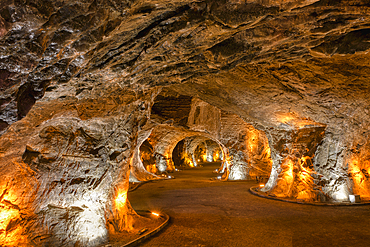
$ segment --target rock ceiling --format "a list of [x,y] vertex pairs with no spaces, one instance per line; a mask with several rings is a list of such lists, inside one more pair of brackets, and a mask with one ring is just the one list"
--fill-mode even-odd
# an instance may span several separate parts
[[[341,200],[351,186],[346,185],[352,164],[364,173],[369,168],[370,124],[370,5],[368,0],[189,0],[177,1],[103,0],[57,1],[0,0],[0,130],[1,206],[23,215],[22,232],[18,234],[32,240],[16,239],[25,243],[46,244],[42,240],[54,222],[58,237],[46,241],[50,243],[77,243],[94,246],[107,240],[107,230],[105,226],[110,221],[118,230],[126,227],[112,199],[125,190],[132,157],[139,160],[137,143],[142,143],[150,134],[149,128],[154,120],[169,125],[168,119],[150,118],[155,98],[178,97],[189,103],[196,98],[220,110],[237,116],[267,135],[273,162],[272,174],[266,188],[279,187],[281,166],[292,153],[280,144],[301,143],[298,153],[313,160],[313,167],[326,179],[322,189],[333,199]],[[101,216],[90,230],[96,238],[81,233],[82,225],[78,219],[91,214]],[[56,222],[58,216],[75,215],[69,229]],[[171,123],[185,125],[186,119],[176,118]],[[84,200],[94,206],[84,209]],[[182,110],[188,111],[191,106],[184,103]],[[96,193],[105,193],[104,197],[96,199]],[[363,185],[357,192],[368,191]],[[190,130],[181,129],[189,137]],[[74,198],[71,193],[84,196]],[[154,107],[155,113],[162,110]],[[103,216],[108,210],[112,214]],[[47,227],[41,222],[49,222]]]
[[291,110],[304,117],[309,117],[318,122],[340,124],[338,120],[351,115],[350,125],[354,122],[364,122],[360,107],[367,111],[368,73],[369,63],[367,51],[370,47],[369,8],[367,1],[159,1],[101,1],[19,2],[5,1],[1,14],[2,30],[1,49],[2,127],[25,116],[33,103],[45,96],[43,100],[69,98],[73,100],[93,99],[117,90],[129,90],[139,94],[154,87],[175,85],[179,92],[199,97],[208,102],[236,112],[249,120],[269,124],[273,112]]

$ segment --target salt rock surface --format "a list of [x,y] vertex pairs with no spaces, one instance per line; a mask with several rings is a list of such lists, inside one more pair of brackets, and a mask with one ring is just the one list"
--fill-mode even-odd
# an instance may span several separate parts
[[[176,92],[185,99],[196,98],[222,111],[236,115],[257,130],[265,133],[271,152],[273,172],[266,190],[285,196],[305,197],[298,189],[302,184],[281,185],[289,179],[282,179],[290,168],[297,175],[303,168],[313,170],[311,186],[318,185],[323,198],[339,201],[348,200],[348,194],[360,194],[362,199],[369,196],[370,85],[369,42],[370,5],[367,0],[317,1],[262,1],[258,0],[238,1],[231,0],[211,1],[171,1],[167,0],[111,1],[21,1],[5,0],[0,7],[0,165],[0,208],[9,215],[0,227],[0,239],[4,245],[12,246],[16,243],[43,246],[56,244],[94,246],[106,242],[109,225],[116,224],[117,229],[129,227],[123,217],[130,214],[128,208],[115,214],[115,198],[119,192],[127,189],[131,160],[139,142],[138,136],[149,118],[154,99],[165,86]],[[92,213],[98,220],[87,233],[81,226],[82,222],[87,223]],[[56,220],[57,216],[69,218],[69,223]],[[186,125],[185,119],[174,119],[175,123]],[[298,154],[288,162],[289,151]],[[88,205],[77,201],[84,199],[92,203]],[[312,124],[299,125],[302,120]],[[111,208],[113,215],[106,217]]]

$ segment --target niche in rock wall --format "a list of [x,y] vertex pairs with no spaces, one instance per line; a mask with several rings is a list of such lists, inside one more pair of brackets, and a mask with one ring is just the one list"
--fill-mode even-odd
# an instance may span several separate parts
[[145,140],[141,146],[140,147],[140,157],[142,162],[144,166],[147,171],[155,174],[156,172],[157,174],[156,162],[155,158],[153,154],[153,147],[148,140]]
[[167,95],[165,90],[163,93],[157,96],[152,107],[151,112],[151,118],[157,119],[161,122],[170,120],[173,124],[182,126],[186,126],[191,106],[192,97],[181,95]]
[[193,164],[192,160],[187,157],[184,143],[185,143],[185,140],[181,140],[180,143],[179,141],[173,151],[172,156],[173,161],[176,168],[183,168],[187,166],[192,167],[194,167],[194,162]]

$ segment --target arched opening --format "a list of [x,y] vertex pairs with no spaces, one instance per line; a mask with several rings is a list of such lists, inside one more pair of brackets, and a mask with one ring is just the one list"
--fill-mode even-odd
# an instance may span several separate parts
[[172,157],[174,164],[176,168],[189,168],[197,167],[201,164],[204,164],[214,162],[220,162],[222,157],[222,150],[218,143],[212,140],[203,137],[197,136],[195,137],[188,137],[178,142],[173,150]]
[[186,141],[182,140],[180,141],[179,141],[173,151],[172,156],[173,161],[176,168],[184,168],[188,166],[193,167],[194,167],[193,163],[188,157],[184,155],[185,150],[184,143]]
[[153,153],[153,148],[149,141],[147,140],[146,139],[140,147],[140,157],[143,164],[146,170],[151,173],[157,173],[156,161],[154,156]]
[[[6,246],[82,246],[93,247],[106,245],[111,231],[130,230],[133,225],[132,211],[127,200],[129,181],[139,182],[159,179],[167,184],[167,174],[176,170],[175,155],[196,166],[216,159],[207,140],[214,140],[222,150],[222,163],[218,172],[223,175],[218,184],[229,185],[231,180],[239,180],[235,184],[269,179],[264,188],[257,190],[265,195],[286,200],[314,203],[346,203],[370,200],[370,42],[369,0],[343,0],[339,1],[311,0],[139,1],[94,1],[9,1],[1,1],[0,18],[0,244]],[[282,236],[297,242],[248,243],[253,246],[304,245],[297,230],[316,240],[318,230],[328,228],[309,219],[288,229],[282,223],[277,228],[266,216],[257,230],[270,228],[258,236]],[[250,219],[239,232],[233,227],[225,227],[246,237],[242,244],[219,243],[229,246],[240,246],[255,239],[258,233],[251,235],[256,217],[261,212],[244,217]],[[327,244],[340,246],[354,240],[349,232],[357,227],[367,229],[362,218],[356,224],[336,226],[336,232],[343,235],[343,241]],[[196,144],[191,155],[181,155],[179,141],[195,136],[207,139]],[[216,237],[239,239],[231,232],[219,232]],[[201,197],[197,208],[209,210]],[[287,223],[300,215],[287,213]],[[229,198],[217,202],[222,204],[230,201],[237,204],[238,200]],[[306,231],[297,226],[311,225],[312,231]],[[321,231],[323,239],[330,236],[330,232]],[[363,232],[358,237],[365,239],[370,234]],[[217,195],[226,195],[231,190],[225,189]],[[221,213],[228,215],[230,209],[224,208]],[[199,245],[218,246],[199,241]],[[176,195],[170,198],[175,202],[180,198]],[[355,218],[350,216],[342,218],[349,221]],[[357,216],[358,211],[347,210]]]

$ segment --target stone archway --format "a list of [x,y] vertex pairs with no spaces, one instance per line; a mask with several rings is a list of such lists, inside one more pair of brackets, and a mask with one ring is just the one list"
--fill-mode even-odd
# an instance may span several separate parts
[[[38,245],[77,245],[94,246],[107,242],[109,224],[106,216],[115,208],[116,198],[127,190],[129,172],[143,180],[154,178],[140,163],[139,148],[142,142],[140,132],[148,121],[156,121],[156,124],[177,125],[192,131],[204,131],[222,142],[229,152],[225,152],[227,179],[235,179],[247,176],[242,171],[249,158],[242,147],[249,139],[245,136],[225,131],[223,136],[219,136],[222,119],[235,119],[229,123],[238,123],[242,120],[267,135],[273,166],[273,172],[264,190],[285,197],[301,198],[315,187],[327,200],[347,201],[349,194],[358,193],[364,197],[369,197],[370,83],[369,5],[367,0],[320,1],[316,0],[297,1],[293,0],[203,1],[186,0],[182,1],[74,1],[5,1],[0,11],[0,168],[1,208],[10,213],[0,231],[0,240],[7,245],[26,244],[36,240]],[[83,228],[83,220],[88,220],[91,213],[98,223],[93,227],[96,238]],[[109,219],[124,226],[126,210]],[[85,200],[92,201],[85,209],[80,203]],[[315,183],[307,187],[302,186],[307,179]],[[68,220],[59,221],[66,215],[74,215]],[[236,131],[246,126],[236,125]],[[160,148],[157,153],[166,155]],[[125,200],[123,209],[129,204]]]

